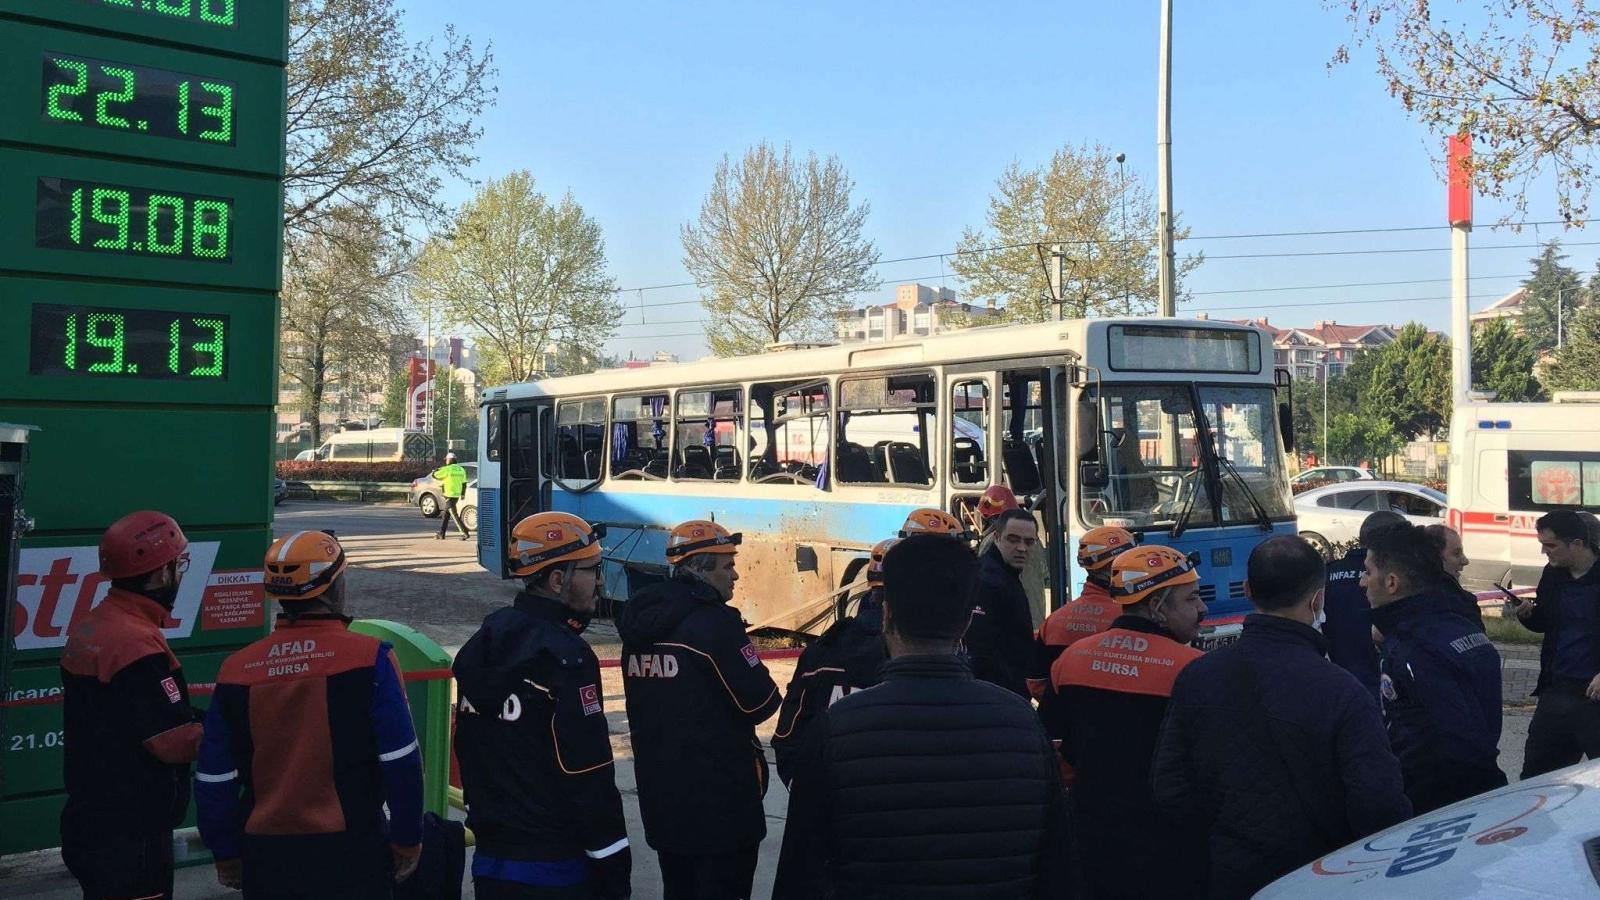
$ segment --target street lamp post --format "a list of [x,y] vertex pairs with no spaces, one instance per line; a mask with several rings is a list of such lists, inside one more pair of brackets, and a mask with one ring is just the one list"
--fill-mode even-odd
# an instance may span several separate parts
[[1324,347],[1322,351],[1322,384],[1323,406],[1322,440],[1323,464],[1328,464],[1331,458],[1328,443],[1329,424],[1328,419],[1329,375],[1328,355],[1330,351]]
[[1122,278],[1124,282],[1124,314],[1128,312],[1130,300],[1129,267],[1128,258],[1129,252],[1126,207],[1125,153],[1119,152],[1115,157],[1119,172],[1119,199],[1121,211],[1121,225],[1119,239],[1123,267]]

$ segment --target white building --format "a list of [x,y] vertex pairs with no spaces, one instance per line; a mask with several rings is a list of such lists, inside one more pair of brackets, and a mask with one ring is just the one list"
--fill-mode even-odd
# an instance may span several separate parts
[[856,308],[840,314],[836,333],[840,342],[886,342],[909,336],[921,337],[942,333],[950,327],[953,320],[962,326],[974,324],[999,315],[993,307],[978,307],[956,301],[956,291],[949,288],[910,283],[897,286],[895,302]]

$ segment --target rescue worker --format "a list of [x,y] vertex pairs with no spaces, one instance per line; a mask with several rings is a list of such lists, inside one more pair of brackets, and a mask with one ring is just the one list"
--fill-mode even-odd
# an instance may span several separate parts
[[281,608],[272,634],[232,654],[223,663],[208,713],[196,776],[198,823],[223,886],[243,890],[246,899],[342,900],[391,897],[394,883],[410,876],[419,861],[422,823],[422,762],[398,664],[390,644],[348,630],[344,550],[332,533],[300,530],[273,542],[265,559],[265,594]]
[[670,531],[665,555],[672,568],[668,581],[648,586],[630,598],[618,627],[623,643],[623,675],[642,818],[648,843],[658,852],[665,900],[749,900],[760,845],[767,832],[763,804],[768,779],[765,757],[754,727],[778,712],[780,692],[746,634],[739,612],[729,605],[737,579],[736,555],[742,537],[709,520],[685,522]]
[[1049,672],[1055,661],[1066,648],[1079,639],[1106,631],[1121,610],[1109,594],[1110,569],[1114,558],[1136,544],[1138,539],[1130,532],[1117,526],[1099,526],[1088,531],[1080,539],[1077,554],[1077,564],[1086,574],[1084,588],[1079,597],[1051,613],[1039,630],[1028,685],[1030,696],[1042,701],[1049,696]]
[[[996,483],[987,488],[978,501],[977,510],[982,526],[982,534],[977,550],[980,560],[994,543],[995,535],[995,525],[1000,515],[1008,510],[1022,508],[1010,487]],[[1027,564],[1020,575],[1029,600],[1029,612],[1033,627],[1037,627],[1043,622],[1046,615],[1046,599],[1045,586],[1048,579],[1048,563],[1042,545],[1037,551],[1030,554]]]
[[501,898],[624,898],[630,896],[632,863],[604,709],[598,658],[581,634],[594,614],[602,584],[600,539],[605,532],[566,512],[543,512],[525,518],[512,529],[509,570],[524,582],[512,605],[492,613],[458,653],[453,668],[459,690],[455,745],[476,851],[472,866],[476,897],[490,900]]
[[1197,897],[1203,884],[1205,846],[1200,836],[1182,833],[1160,813],[1153,797],[1150,774],[1162,723],[1177,674],[1202,654],[1191,646],[1206,608],[1199,595],[1199,577],[1188,557],[1166,545],[1127,549],[1112,561],[1109,592],[1123,611],[1108,631],[1074,642],[1054,663],[1050,677],[1059,700],[1052,704],[1055,734],[1061,737],[1061,754],[1074,771],[1070,830],[1085,899]]
[[188,562],[186,537],[173,518],[156,511],[138,511],[120,518],[107,529],[99,544],[99,572],[111,581],[105,600],[70,625],[60,665],[64,696],[64,782],[67,798],[60,822],[63,861],[81,886],[85,900],[171,897],[173,889],[173,829],[184,819],[190,796],[189,766],[195,759],[201,736],[200,723],[190,704],[184,673],[160,631],[176,599]]
[[883,562],[886,551],[899,541],[891,538],[876,545],[871,551],[866,576],[869,588],[856,614],[837,621],[805,649],[797,662],[794,676],[785,693],[772,743],[780,778],[788,785],[792,782],[796,764],[815,719],[836,701],[853,692],[879,684],[881,666],[888,659],[882,629]]
[[969,545],[978,537],[972,532],[952,514],[936,508],[925,507],[913,510],[907,517],[898,535],[902,539],[925,533],[944,534],[955,537]]
[[1488,637],[1457,609],[1436,545],[1419,528],[1408,523],[1381,530],[1367,544],[1364,585],[1373,610],[1373,624],[1383,635],[1380,694],[1391,745],[1401,764],[1406,793],[1417,816],[1508,783],[1497,762],[1502,715],[1502,678],[1499,654]]
[[461,517],[458,506],[464,495],[465,486],[468,476],[464,467],[458,464],[456,454],[448,451],[444,459],[445,464],[433,472],[430,476],[440,482],[445,501],[445,507],[440,516],[440,526],[436,538],[443,541],[448,524],[453,520],[461,535],[461,540],[465,541],[470,540],[470,533]]
[[1014,508],[1001,514],[994,525],[995,542],[979,560],[979,583],[976,606],[965,640],[974,675],[1027,698],[1026,674],[1034,642],[1033,626],[1027,610],[1029,601],[1020,576],[1037,549],[1038,537],[1037,524],[1031,513]]

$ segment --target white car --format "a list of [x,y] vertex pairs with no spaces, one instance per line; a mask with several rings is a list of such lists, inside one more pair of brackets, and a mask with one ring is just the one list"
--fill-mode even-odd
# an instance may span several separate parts
[[1352,466],[1322,466],[1307,469],[1294,476],[1290,484],[1295,486],[1323,481],[1338,483],[1359,480],[1373,480],[1374,476],[1368,469]]
[[1589,762],[1492,791],[1421,816],[1329,854],[1278,880],[1255,895],[1257,900],[1318,900],[1322,898],[1413,898],[1420,900],[1499,900],[1506,898],[1592,898],[1600,892],[1594,867],[1600,845],[1600,762]]
[[1325,550],[1332,544],[1356,541],[1363,520],[1371,513],[1380,510],[1390,510],[1400,513],[1416,525],[1439,524],[1443,522],[1447,501],[1443,493],[1425,486],[1411,483],[1369,480],[1358,480],[1314,489],[1297,495],[1294,502],[1300,535],[1320,550]]

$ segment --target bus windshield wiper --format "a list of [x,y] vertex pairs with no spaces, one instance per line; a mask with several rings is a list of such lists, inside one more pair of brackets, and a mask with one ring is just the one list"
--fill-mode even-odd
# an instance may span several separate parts
[[1229,459],[1219,453],[1216,458],[1224,472],[1232,477],[1249,502],[1261,527],[1266,531],[1272,531],[1271,517],[1243,477]]
[[1185,531],[1194,508],[1195,502],[1201,492],[1201,487],[1197,484],[1190,492],[1174,523],[1170,532],[1170,538],[1175,540],[1180,537]]

